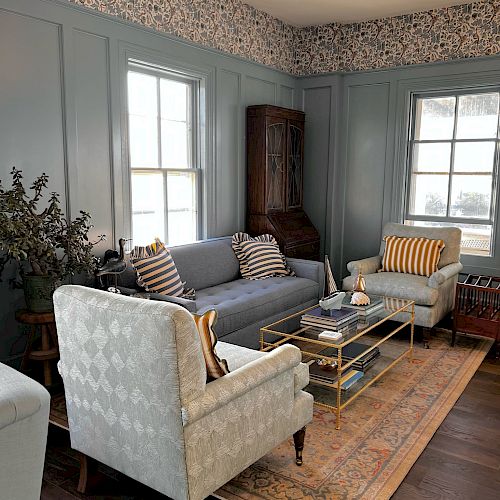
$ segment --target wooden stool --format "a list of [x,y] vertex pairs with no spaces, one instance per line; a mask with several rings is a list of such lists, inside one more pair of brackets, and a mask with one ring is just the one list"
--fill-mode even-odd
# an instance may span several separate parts
[[[42,362],[44,371],[44,386],[52,386],[51,360],[59,359],[59,352],[54,313],[53,312],[39,313],[35,313],[24,309],[16,311],[16,320],[20,323],[31,326],[27,341],[26,348],[21,365],[21,371],[25,371],[29,360]],[[32,345],[37,331],[37,327],[40,327],[41,339],[41,350],[32,350]]]

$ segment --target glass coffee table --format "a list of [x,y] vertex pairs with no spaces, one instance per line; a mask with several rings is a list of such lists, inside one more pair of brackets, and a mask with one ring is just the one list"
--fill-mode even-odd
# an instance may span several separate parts
[[[326,328],[304,324],[303,316],[310,313],[320,306],[313,306],[282,319],[260,329],[260,351],[269,351],[286,343],[297,346],[302,351],[302,361],[310,366],[310,382],[320,387],[318,394],[314,393],[316,404],[330,409],[336,412],[336,429],[340,429],[341,411],[395,365],[405,358],[411,359],[413,350],[414,324],[414,301],[404,300],[387,297],[369,296],[379,302],[378,308],[366,315],[362,309],[348,324],[337,328],[343,334],[340,340],[318,339],[319,334]],[[388,342],[393,336],[405,329],[408,337],[396,342]],[[397,319],[398,324],[390,323],[390,319]]]

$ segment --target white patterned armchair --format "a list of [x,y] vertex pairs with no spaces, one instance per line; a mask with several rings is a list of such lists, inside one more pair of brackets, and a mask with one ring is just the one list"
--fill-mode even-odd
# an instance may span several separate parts
[[[343,290],[352,290],[356,277],[360,272],[366,279],[366,292],[381,295],[415,301],[415,324],[430,329],[453,309],[456,284],[459,272],[464,268],[460,262],[461,230],[453,227],[421,227],[405,225],[394,223],[388,223],[384,226],[379,255],[361,260],[349,262],[347,267],[351,274],[343,280]],[[433,239],[442,239],[445,243],[438,265],[438,270],[428,277],[402,273],[388,272],[377,272],[382,266],[382,258],[385,248],[384,236],[394,235],[404,237],[423,237]]]
[[[54,293],[55,313],[60,345],[60,371],[64,382],[72,447],[87,457],[91,457],[175,499],[199,500],[206,497],[293,434],[300,464],[303,441],[303,428],[312,418],[312,396],[300,390],[308,384],[308,371],[295,347],[283,346],[267,354],[220,342],[217,346],[218,354],[227,359],[231,373],[207,384],[205,364],[197,329],[189,312],[175,304],[127,297],[78,286],[62,286]],[[86,487],[81,475],[80,490]],[[86,458],[81,471],[86,472]]]

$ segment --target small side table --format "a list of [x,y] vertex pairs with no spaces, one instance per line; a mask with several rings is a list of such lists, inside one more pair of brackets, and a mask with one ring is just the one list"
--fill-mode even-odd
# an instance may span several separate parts
[[[52,385],[51,361],[59,359],[59,352],[54,313],[52,312],[36,313],[23,309],[16,312],[16,320],[20,323],[30,327],[25,351],[21,365],[21,371],[25,372],[29,360],[35,361],[43,363],[44,377],[44,385],[48,387]],[[41,338],[41,349],[37,350],[33,350],[33,343],[39,326],[40,330]]]
[[453,324],[451,345],[455,345],[456,335],[457,331],[477,335],[494,339],[495,343],[495,354],[497,358],[499,354],[500,336],[500,277],[489,276],[474,274],[469,274],[465,276],[461,274],[456,287],[455,307],[453,317]]

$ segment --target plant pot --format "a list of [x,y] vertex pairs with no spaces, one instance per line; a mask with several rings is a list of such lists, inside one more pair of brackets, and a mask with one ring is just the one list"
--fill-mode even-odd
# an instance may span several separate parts
[[25,275],[23,278],[23,284],[25,299],[27,307],[31,312],[40,313],[49,312],[53,311],[53,302],[52,298],[55,288],[55,281],[53,277],[49,276],[45,276]]

